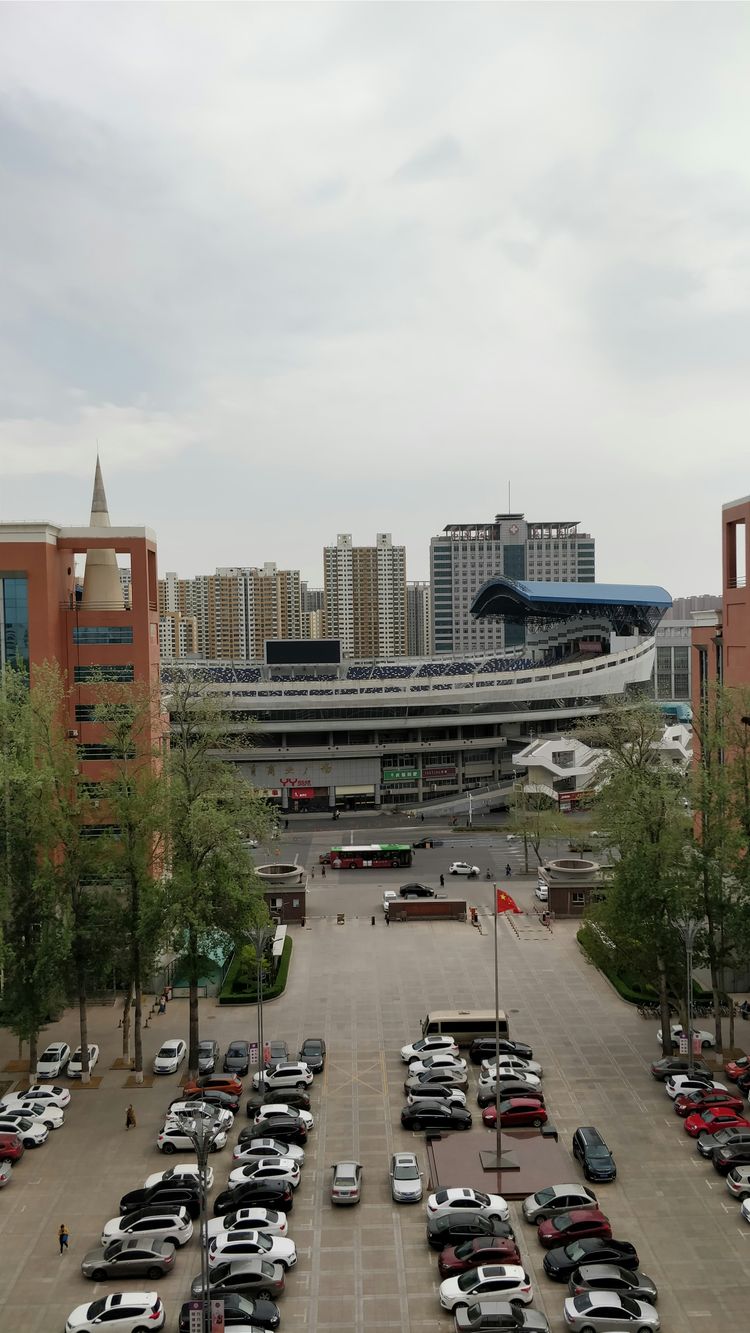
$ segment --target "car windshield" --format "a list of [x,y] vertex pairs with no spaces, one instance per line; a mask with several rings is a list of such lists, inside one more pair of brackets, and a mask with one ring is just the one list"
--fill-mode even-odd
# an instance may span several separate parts
[[100,1315],[104,1312],[107,1298],[101,1298],[89,1304],[87,1311],[87,1319],[92,1320]]
[[593,1159],[604,1159],[609,1157],[609,1151],[603,1144],[598,1146],[592,1146],[588,1148],[588,1156]]
[[414,1180],[419,1178],[419,1172],[416,1164],[410,1163],[402,1163],[395,1166],[394,1173],[394,1178],[400,1180]]
[[534,1194],[534,1202],[541,1205],[551,1202],[555,1197],[555,1191],[553,1187],[549,1187]]
[[199,1053],[203,1054],[207,1054],[212,1053],[213,1049],[213,1041],[201,1041],[199,1044]]
[[260,1269],[265,1279],[274,1278],[275,1274],[273,1265],[265,1261],[260,1264]]
[[229,1056],[243,1056],[245,1053],[245,1048],[244,1044],[238,1043],[231,1043],[227,1052]]
[[577,1263],[585,1257],[587,1250],[577,1241],[566,1246],[564,1250],[567,1259]]
[[572,1220],[569,1213],[563,1213],[551,1220],[551,1225],[559,1231],[566,1230],[571,1224]]
[[473,1290],[478,1284],[478,1277],[476,1269],[461,1275],[457,1280],[457,1285],[462,1292]]
[[159,1052],[159,1056],[169,1058],[175,1055],[177,1048],[173,1045],[164,1045]]
[[322,1050],[322,1045],[319,1040],[311,1039],[304,1042],[303,1049],[306,1054],[319,1054]]

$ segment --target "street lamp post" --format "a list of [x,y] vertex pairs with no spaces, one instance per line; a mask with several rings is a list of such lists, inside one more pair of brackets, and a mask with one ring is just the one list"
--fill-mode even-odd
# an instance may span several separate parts
[[200,1192],[200,1232],[201,1280],[201,1328],[204,1333],[210,1333],[211,1322],[210,1313],[208,1249],[207,1220],[207,1176],[208,1156],[214,1145],[220,1131],[219,1114],[213,1107],[205,1106],[197,1114],[181,1112],[178,1117],[180,1124],[195,1150],[199,1170]]
[[263,1092],[264,1050],[263,1013],[263,963],[265,951],[269,943],[273,940],[275,933],[275,927],[267,925],[256,925],[247,935],[254,947],[256,956],[257,1031],[258,1037],[257,1070],[259,1091]]
[[693,988],[692,979],[694,942],[701,924],[699,920],[687,916],[676,920],[676,928],[685,946],[686,952],[686,1001],[687,1023],[688,1053],[688,1076],[692,1078],[693,1070],[693,1039],[692,1016]]
[[472,808],[472,793],[470,790],[468,793],[468,825],[470,829],[472,826],[473,806]]

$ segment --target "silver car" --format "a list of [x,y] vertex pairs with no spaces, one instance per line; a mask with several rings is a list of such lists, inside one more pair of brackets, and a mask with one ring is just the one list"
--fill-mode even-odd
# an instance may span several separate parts
[[657,1330],[661,1327],[659,1315],[653,1305],[611,1292],[586,1292],[565,1300],[563,1312],[566,1327],[576,1333],[618,1333],[622,1330],[629,1330],[633,1333],[642,1333],[646,1330]]
[[454,1313],[454,1326],[457,1333],[515,1333],[519,1330],[525,1330],[529,1333],[549,1333],[549,1322],[543,1313],[531,1307],[524,1308],[507,1302],[485,1299],[456,1309]]
[[91,1250],[85,1256],[81,1264],[81,1270],[84,1276],[99,1282],[109,1277],[146,1277],[155,1279],[171,1272],[175,1262],[175,1246],[169,1242],[140,1237],[131,1239],[114,1241]]
[[585,1208],[598,1208],[597,1196],[586,1186],[578,1183],[548,1186],[523,1200],[522,1208],[524,1219],[528,1222],[536,1224],[572,1209]]
[[416,1155],[410,1152],[400,1152],[392,1155],[390,1167],[390,1178],[392,1198],[399,1203],[409,1203],[419,1201],[422,1197],[423,1190],[421,1173]]
[[356,1204],[360,1202],[361,1190],[362,1168],[360,1164],[350,1161],[343,1161],[335,1164],[332,1168],[331,1202],[337,1204]]

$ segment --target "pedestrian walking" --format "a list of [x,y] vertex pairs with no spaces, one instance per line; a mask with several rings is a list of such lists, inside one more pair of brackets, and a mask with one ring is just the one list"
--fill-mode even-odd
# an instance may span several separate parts
[[444,887],[445,883],[444,874],[441,873],[439,878],[440,880],[440,887]]
[[158,1012],[161,1016],[166,1013],[166,998],[164,994],[160,998]]
[[384,916],[384,918],[386,926],[389,926],[390,922],[389,912],[387,909]]
[[289,820],[285,818],[284,822],[284,826],[285,830],[288,830],[289,826]]
[[371,926],[373,926],[374,928],[375,922],[375,917],[373,914],[371,917]]
[[126,1130],[136,1127],[137,1122],[136,1119],[136,1115],[132,1104],[129,1104],[126,1111]]
[[326,876],[326,868],[324,863],[321,868],[321,873],[323,878],[327,877]]
[[512,873],[511,865],[507,862],[505,870],[506,877],[511,877]]
[[65,1224],[61,1224],[59,1228],[58,1235],[60,1254],[61,1255],[67,1251],[69,1240],[69,1233]]

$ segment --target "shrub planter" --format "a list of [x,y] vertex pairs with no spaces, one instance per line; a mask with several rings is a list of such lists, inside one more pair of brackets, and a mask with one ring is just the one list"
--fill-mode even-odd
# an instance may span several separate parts
[[[246,984],[242,977],[243,967],[254,960],[254,955],[248,956],[246,946],[235,953],[226,974],[219,998],[219,1003],[223,1005],[227,1004],[248,1005],[257,1003],[258,997],[255,984]],[[285,939],[279,966],[276,975],[263,990],[263,1003],[276,998],[284,992],[287,982],[293,947],[293,942],[288,933]]]

